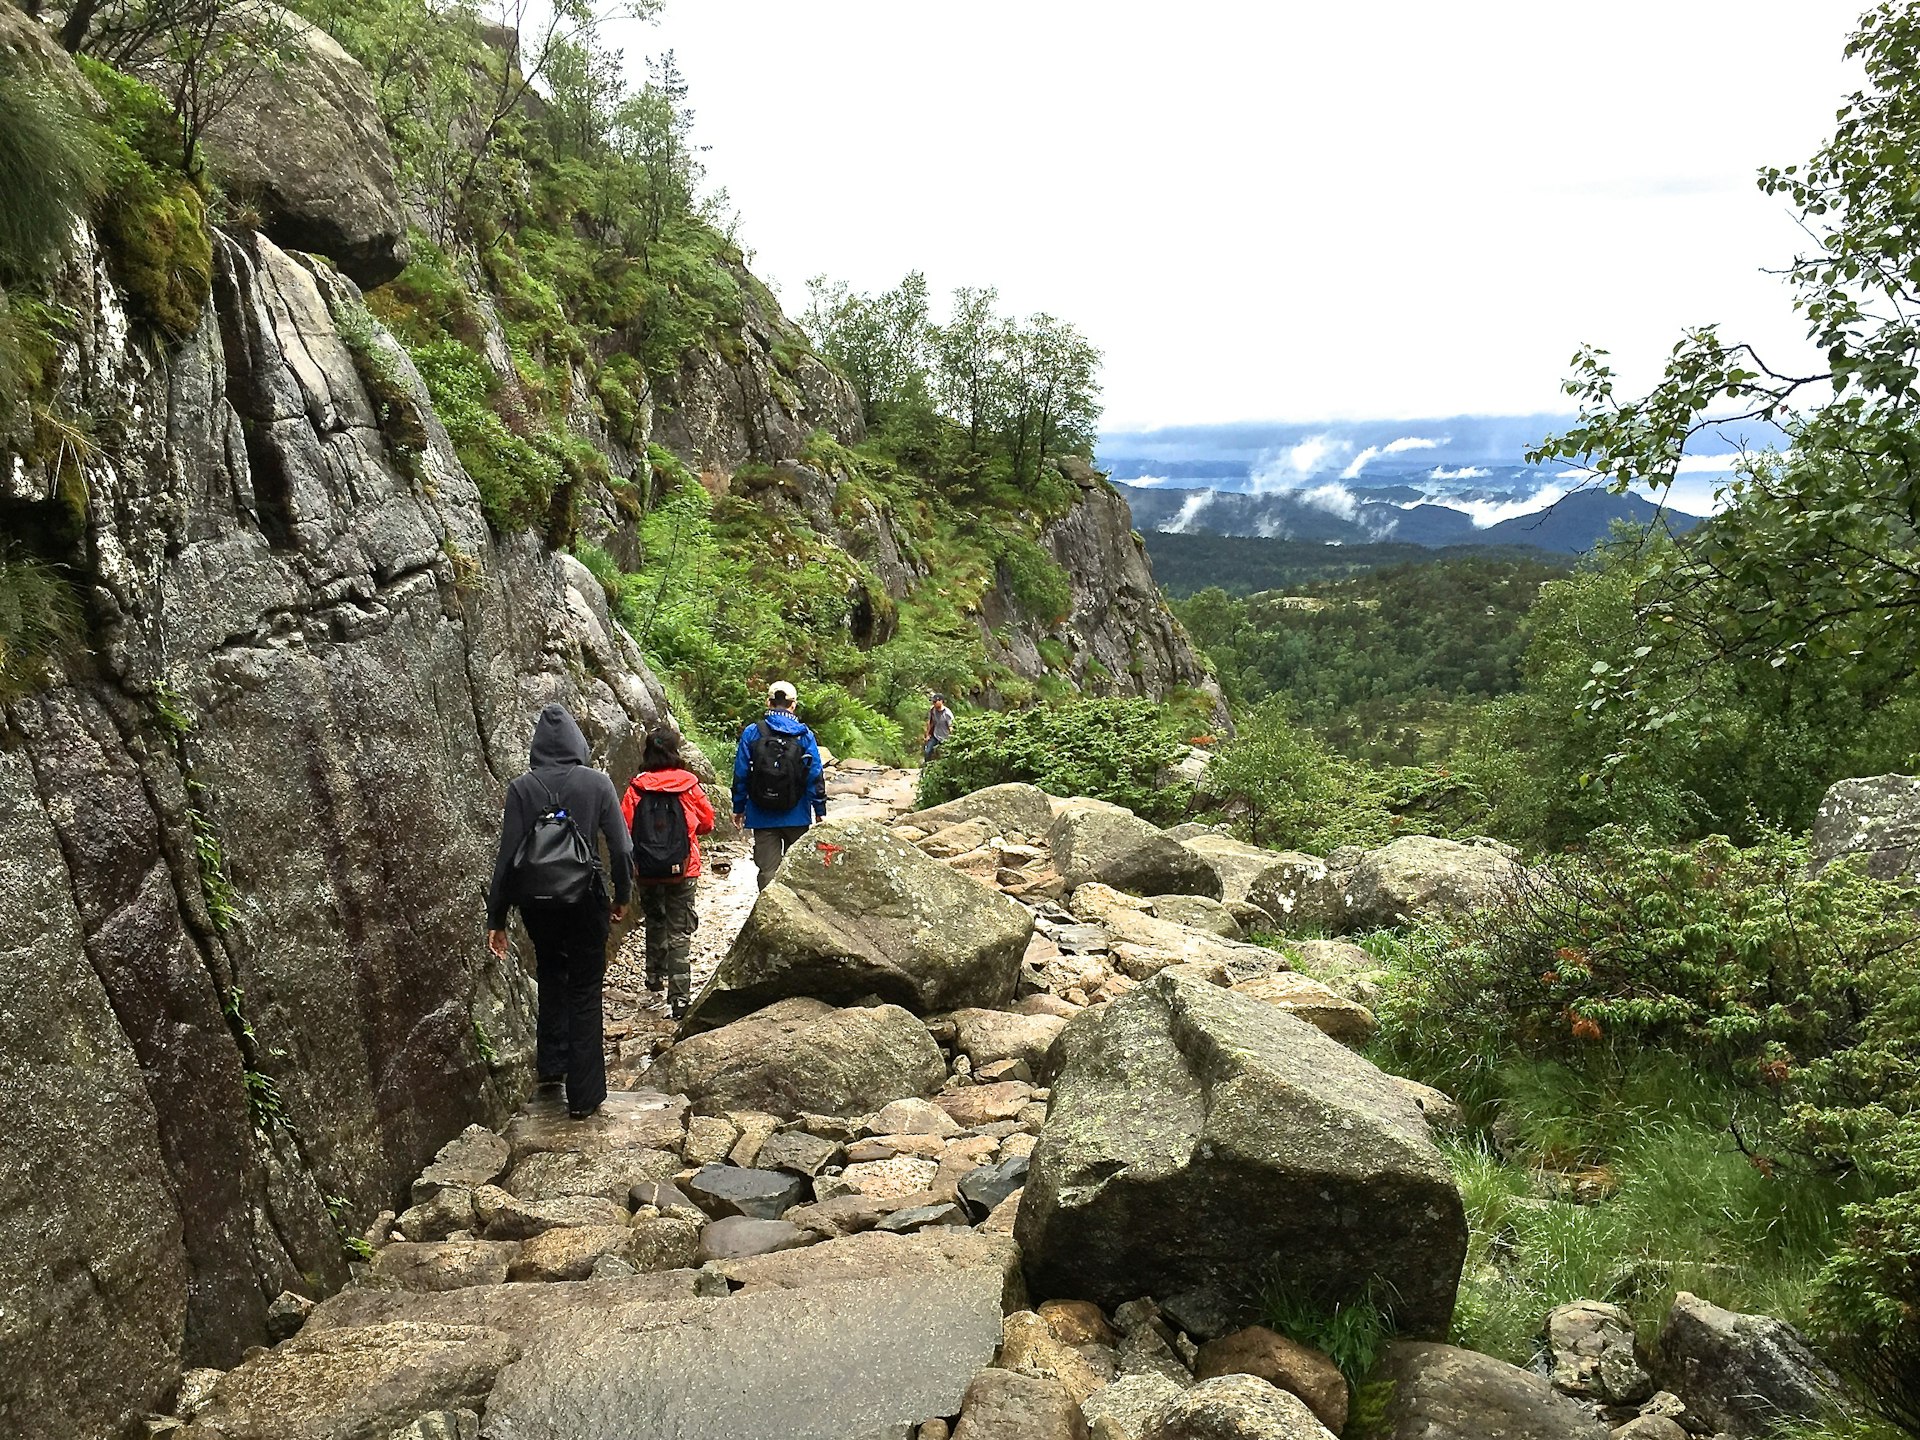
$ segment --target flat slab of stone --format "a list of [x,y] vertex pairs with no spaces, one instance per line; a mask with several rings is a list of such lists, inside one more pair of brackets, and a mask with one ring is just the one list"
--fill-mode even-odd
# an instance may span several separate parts
[[475,1208],[488,1240],[525,1240],[551,1229],[593,1225],[624,1225],[628,1213],[625,1205],[600,1196],[568,1195],[542,1200],[525,1200],[493,1187],[484,1187],[476,1195]]
[[903,1236],[875,1230],[846,1236],[796,1250],[721,1264],[720,1269],[741,1294],[764,1289],[791,1289],[892,1276],[937,1276],[959,1271],[990,1271],[1008,1308],[1018,1308],[1023,1285],[1018,1250],[1009,1237],[945,1230]]
[[636,1184],[668,1180],[683,1167],[679,1155],[667,1150],[622,1148],[583,1154],[555,1150],[532,1153],[515,1164],[504,1187],[518,1199],[532,1201],[553,1200],[568,1196],[592,1196],[618,1203],[626,1201]]
[[681,1150],[684,1140],[688,1102],[685,1097],[647,1090],[611,1092],[595,1115],[577,1122],[568,1116],[564,1098],[555,1090],[535,1094],[504,1132],[515,1166],[529,1155],[546,1151],[565,1151],[588,1155],[623,1149]]
[[410,1291],[432,1292],[504,1283],[519,1252],[519,1243],[481,1240],[452,1240],[427,1243],[395,1242],[376,1252],[369,1269],[376,1280]]
[[702,1264],[712,1261],[741,1259],[798,1248],[817,1238],[814,1233],[784,1219],[763,1219],[744,1216],[732,1216],[713,1221],[701,1232],[696,1260]]
[[768,1220],[777,1219],[787,1210],[800,1203],[807,1191],[805,1180],[788,1172],[741,1168],[736,1166],[711,1165],[704,1167],[685,1183],[685,1191],[701,1208],[714,1217],[743,1216]]
[[496,1182],[508,1167],[511,1149],[503,1137],[478,1125],[471,1125],[441,1148],[434,1160],[411,1185],[411,1202],[417,1205],[448,1189],[473,1189]]
[[329,1329],[353,1329],[402,1322],[482,1327],[510,1334],[543,1329],[570,1315],[586,1313],[608,1316],[634,1306],[647,1306],[695,1298],[696,1272],[684,1270],[579,1282],[507,1284],[469,1287],[432,1294],[352,1286],[321,1303],[302,1329],[303,1338]]
[[304,1333],[272,1349],[259,1351],[220,1379],[196,1420],[229,1440],[354,1440],[364,1436],[385,1436],[425,1411],[480,1408],[501,1371],[521,1352],[517,1342],[496,1331],[469,1326],[400,1322],[365,1328]]
[[969,1382],[991,1361],[1000,1337],[1000,1292],[993,1270],[977,1267],[945,1274],[893,1275],[787,1291],[771,1290],[636,1311],[610,1326],[591,1320],[562,1325],[525,1345],[521,1359],[503,1373],[486,1406],[484,1440],[630,1440],[642,1436],[671,1436],[678,1440],[738,1440],[747,1436],[781,1436],[785,1440],[840,1440],[909,1427],[928,1417],[958,1412]]

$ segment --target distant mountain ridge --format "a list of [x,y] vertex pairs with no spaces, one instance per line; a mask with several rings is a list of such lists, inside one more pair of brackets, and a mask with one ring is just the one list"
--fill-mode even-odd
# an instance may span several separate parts
[[1471,545],[1513,545],[1571,554],[1590,550],[1620,520],[1642,529],[1660,523],[1679,534],[1699,523],[1696,517],[1660,507],[1639,495],[1587,489],[1543,500],[1542,507],[1482,525],[1468,511],[1407,496],[1407,489],[1351,490],[1338,499],[1313,489],[1251,494],[1213,489],[1147,488],[1121,483],[1139,530],[1258,537],[1356,546],[1389,541],[1432,547]]

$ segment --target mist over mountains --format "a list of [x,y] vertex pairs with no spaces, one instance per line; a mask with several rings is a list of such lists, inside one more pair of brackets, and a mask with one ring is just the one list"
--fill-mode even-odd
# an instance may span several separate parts
[[1780,446],[1785,438],[1769,427],[1743,426],[1740,433],[1701,435],[1661,505],[1639,492],[1621,496],[1594,489],[1586,473],[1561,466],[1528,466],[1522,457],[1529,446],[1572,423],[1570,415],[1455,416],[1419,421],[1260,422],[1107,433],[1100,438],[1098,460],[1125,492],[1140,528],[1164,532],[1256,536],[1338,544],[1399,542],[1423,545],[1516,544],[1572,553],[1589,549],[1617,521],[1685,529],[1716,507],[1715,489],[1727,479],[1742,448]]

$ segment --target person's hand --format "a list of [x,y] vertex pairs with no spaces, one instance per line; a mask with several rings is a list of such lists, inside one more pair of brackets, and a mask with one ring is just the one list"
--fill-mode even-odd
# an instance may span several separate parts
[[493,929],[488,932],[488,947],[492,954],[501,959],[507,958],[509,951],[509,941],[508,932],[504,929]]
[[732,817],[734,825],[736,829],[746,829],[746,818],[743,813],[735,812]]
[[610,907],[610,918],[613,923],[617,924],[624,921],[627,911],[627,906],[623,904],[615,904]]

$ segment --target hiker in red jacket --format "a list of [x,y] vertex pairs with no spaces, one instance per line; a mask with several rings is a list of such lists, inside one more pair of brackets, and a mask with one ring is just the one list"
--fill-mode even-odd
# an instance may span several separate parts
[[684,1015],[690,1002],[690,946],[698,921],[695,899],[701,860],[698,837],[713,831],[716,817],[697,777],[683,766],[678,732],[663,727],[647,734],[642,769],[629,784],[621,804],[633,842],[634,888],[644,919],[647,988],[652,991],[666,990],[670,1013],[676,1021]]

